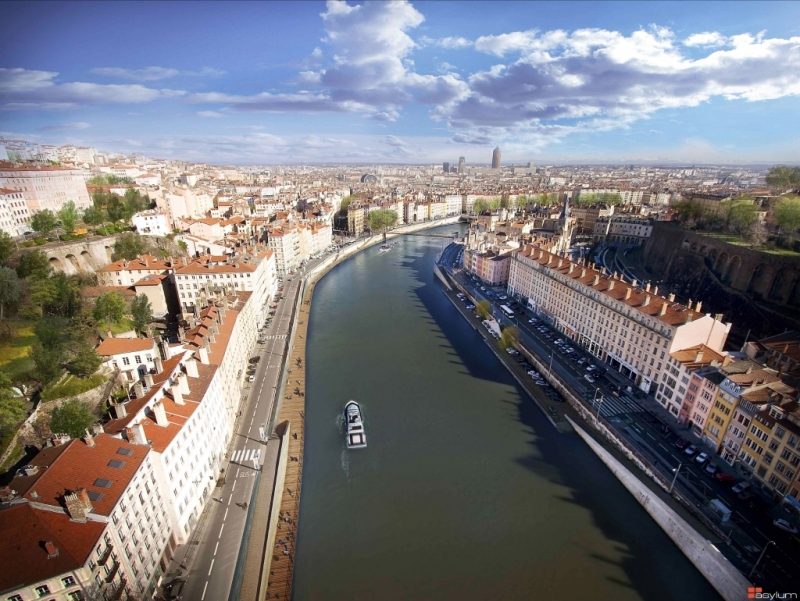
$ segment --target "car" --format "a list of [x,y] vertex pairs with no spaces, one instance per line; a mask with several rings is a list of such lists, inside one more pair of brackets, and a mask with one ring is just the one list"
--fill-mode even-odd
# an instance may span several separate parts
[[180,601],[183,597],[183,592],[185,587],[186,581],[181,579],[173,580],[168,587],[168,597],[167,597],[169,601]]
[[250,375],[248,379],[248,381],[252,383],[255,379],[255,375]]
[[685,454],[690,457],[694,456],[698,451],[697,447],[693,446],[695,445],[691,445],[687,447],[686,447],[684,451]]
[[741,500],[746,501],[747,501],[754,498],[755,496],[753,492],[746,490],[741,492],[736,496]]
[[548,410],[550,414],[554,417],[556,417],[558,416],[558,412],[555,408],[551,407],[548,407]]
[[704,465],[707,460],[708,462],[708,454],[703,452],[700,452],[694,459],[695,462],[702,465],[703,463]]
[[256,356],[249,359],[249,363],[254,364],[259,362],[260,360],[260,356]]
[[737,494],[748,489],[752,485],[748,482],[746,481],[742,481],[738,483],[731,489],[733,493]]
[[589,374],[585,374],[584,377],[584,379],[588,381],[590,383],[595,383],[595,379]]
[[480,289],[481,291],[485,291],[486,289],[485,287],[481,286]]
[[597,370],[597,367],[594,365],[589,365],[586,367],[586,371],[590,373],[591,373]]
[[718,481],[723,482],[733,482],[735,481],[735,477],[725,472],[717,472],[714,476]]
[[682,450],[686,448],[689,443],[685,440],[679,438],[674,444],[675,448]]
[[499,298],[501,300],[507,300],[508,297],[505,295],[500,295]]
[[718,471],[719,469],[716,465],[710,462],[704,467],[704,472],[708,475],[713,477]]
[[530,319],[529,318],[528,323],[533,324],[535,323],[535,320],[534,319]]
[[794,534],[798,534],[798,529],[786,520],[782,519],[777,519],[773,521],[773,525],[778,528],[787,532]]
[[577,360],[577,363],[580,365],[584,365],[587,361],[587,359],[585,358],[581,358]]
[[475,308],[475,305],[470,303],[469,302],[466,306],[465,304],[465,308],[471,310]]

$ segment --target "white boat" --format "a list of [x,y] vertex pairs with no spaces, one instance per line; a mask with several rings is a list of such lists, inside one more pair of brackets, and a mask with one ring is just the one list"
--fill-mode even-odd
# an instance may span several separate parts
[[345,419],[347,438],[347,445],[348,449],[353,449],[364,448],[367,446],[362,416],[360,407],[357,402],[351,400],[345,406]]
[[389,251],[390,249],[391,251],[391,247],[387,245],[383,245],[379,248],[379,252],[384,253]]

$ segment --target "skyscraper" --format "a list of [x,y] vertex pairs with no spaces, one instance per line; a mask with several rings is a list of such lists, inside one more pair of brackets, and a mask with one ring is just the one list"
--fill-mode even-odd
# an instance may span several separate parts
[[493,152],[492,159],[492,169],[500,169],[501,165],[501,158],[502,154],[500,148],[496,147]]
[[444,162],[443,165],[443,172],[448,173],[450,172],[450,163],[448,162]]
[[466,157],[463,156],[459,157],[458,168],[458,173],[464,173],[465,169],[465,158]]

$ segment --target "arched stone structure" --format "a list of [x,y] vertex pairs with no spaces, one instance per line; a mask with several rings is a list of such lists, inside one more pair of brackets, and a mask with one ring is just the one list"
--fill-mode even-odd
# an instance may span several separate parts
[[83,271],[83,269],[75,255],[70,253],[66,255],[66,259],[68,263],[72,265],[74,272],[79,272]]
[[90,270],[95,271],[95,264],[94,260],[91,255],[87,250],[83,250],[80,254],[81,259]]
[[714,266],[716,261],[718,257],[718,251],[716,248],[712,248],[708,255],[709,258],[711,262],[712,266]]
[[763,298],[766,298],[768,294],[775,276],[775,271],[772,266],[766,263],[760,263],[757,267],[752,275],[748,288],[748,292],[759,295]]
[[50,257],[49,259],[49,263],[51,267],[52,267],[54,271],[63,271],[63,265],[60,259],[56,257]]
[[723,282],[730,285],[737,279],[740,267],[742,263],[741,259],[738,255],[734,255],[729,261],[726,269],[722,278]]
[[791,268],[783,268],[774,279],[771,287],[769,291],[768,300],[782,303],[786,301],[790,295],[796,282],[798,272]]
[[113,248],[110,246],[106,245],[104,248],[106,256],[107,256],[108,262],[109,263],[113,262],[112,255],[113,257]]
[[728,264],[729,260],[729,256],[726,252],[722,252],[719,256],[714,266],[714,270],[718,277],[723,278],[727,271]]

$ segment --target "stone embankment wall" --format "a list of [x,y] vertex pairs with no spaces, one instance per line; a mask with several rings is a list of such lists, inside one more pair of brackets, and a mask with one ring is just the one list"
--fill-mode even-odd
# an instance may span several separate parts
[[642,263],[654,279],[663,281],[677,294],[694,302],[703,300],[703,311],[724,314],[726,321],[731,321],[742,338],[747,330],[751,330],[751,337],[762,337],[782,332],[788,327],[800,328],[800,315],[795,311],[800,302],[800,260],[794,257],[770,254],[730,244],[718,239],[703,236],[667,222],[657,222],[642,254]]
[[654,494],[635,476],[570,418],[571,423],[575,430],[668,535],[726,601],[739,601],[747,598],[747,589],[751,584],[709,541],[705,539],[673,510]]

